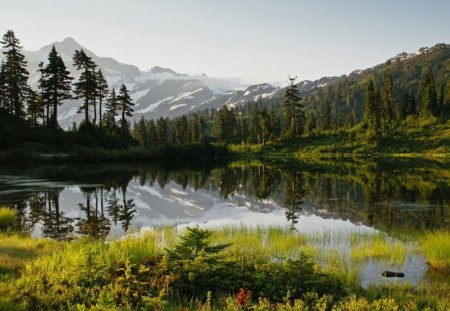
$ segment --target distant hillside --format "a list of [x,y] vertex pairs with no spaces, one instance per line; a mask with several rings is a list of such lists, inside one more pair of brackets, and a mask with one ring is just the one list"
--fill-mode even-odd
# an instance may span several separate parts
[[[394,95],[397,102],[401,105],[405,92],[414,97],[417,102],[423,73],[430,72],[433,74],[438,94],[450,78],[450,44],[438,44],[431,48],[420,48],[417,53],[409,53],[403,52],[394,57],[390,58],[386,62],[364,70],[356,70],[349,74],[338,77],[325,77],[315,81],[302,81],[297,84],[303,97],[306,110],[313,111],[320,116],[320,104],[327,98],[331,101],[333,119],[341,125],[345,123],[347,116],[353,112],[357,120],[361,119],[364,109],[364,98],[368,82],[371,78],[380,89],[383,85],[383,82],[386,76],[390,74],[393,76],[394,84]],[[283,90],[274,95],[281,98]]]

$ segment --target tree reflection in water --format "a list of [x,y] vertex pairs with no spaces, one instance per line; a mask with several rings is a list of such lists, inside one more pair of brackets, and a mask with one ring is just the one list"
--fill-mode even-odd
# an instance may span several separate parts
[[[129,182],[134,179],[136,184],[148,187],[156,186],[163,188],[170,183],[178,184],[184,191],[188,187],[191,192],[206,191],[213,196],[228,200],[234,197],[253,198],[255,202],[269,200],[275,203],[262,209],[258,206],[246,205],[253,212],[268,212],[276,206],[284,207],[288,226],[294,230],[302,213],[312,213],[324,217],[348,220],[387,230],[399,229],[414,230],[449,228],[450,183],[448,179],[450,166],[448,162],[418,163],[408,160],[380,162],[349,159],[342,161],[323,161],[315,159],[308,162],[291,161],[275,164],[256,161],[246,162],[234,162],[216,167],[193,167],[169,168],[165,166],[136,166],[119,165],[85,169],[47,169],[36,173],[38,177],[50,180],[76,180],[85,199],[77,205],[82,214],[76,219],[66,216],[60,209],[60,195],[65,187],[55,187],[39,191],[31,190],[9,191],[1,195],[0,202],[15,206],[18,212],[17,229],[30,230],[39,224],[42,236],[63,240],[72,238],[74,234],[88,235],[98,238],[105,238],[113,227],[120,226],[125,232],[131,228],[138,210],[133,199],[128,197]],[[12,187],[0,183],[0,189]],[[97,186],[82,186],[93,183]],[[78,174],[73,178],[74,170]]]

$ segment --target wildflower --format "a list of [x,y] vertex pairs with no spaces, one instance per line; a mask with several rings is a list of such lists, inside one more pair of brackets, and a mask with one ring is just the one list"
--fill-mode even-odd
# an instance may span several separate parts
[[251,291],[247,291],[243,288],[240,288],[236,298],[237,303],[242,306],[243,305],[244,305],[247,303],[251,296]]

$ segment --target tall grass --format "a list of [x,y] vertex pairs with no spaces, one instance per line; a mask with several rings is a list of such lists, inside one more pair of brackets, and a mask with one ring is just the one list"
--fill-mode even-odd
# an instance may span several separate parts
[[434,269],[441,272],[450,273],[450,231],[437,230],[439,231],[427,232],[420,241],[420,248],[427,260],[430,266]]
[[6,228],[10,226],[14,223],[14,220],[16,215],[16,211],[13,209],[12,209],[5,207],[0,207],[0,229],[2,228]]

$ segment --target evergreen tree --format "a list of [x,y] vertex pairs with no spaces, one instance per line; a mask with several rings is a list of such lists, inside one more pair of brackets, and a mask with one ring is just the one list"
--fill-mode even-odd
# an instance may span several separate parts
[[431,74],[429,73],[424,76],[422,80],[421,87],[419,95],[420,100],[419,103],[419,116],[424,117],[433,115],[437,115],[437,108],[438,104],[437,101],[437,97],[434,80]]
[[450,118],[450,78],[449,78],[446,83],[445,92],[445,96],[443,108],[443,114],[446,118]]
[[147,148],[148,146],[148,140],[147,133],[148,135],[146,123],[143,116],[140,120],[134,129],[135,135],[134,135],[136,140],[137,140],[141,148]]
[[97,84],[96,82],[97,88],[97,93],[99,109],[99,127],[102,128],[102,117],[103,119],[102,113],[103,99],[107,96],[109,91],[109,87],[105,78],[104,77],[102,72],[100,68],[99,68],[96,74],[96,78]]
[[260,138],[260,142],[264,145],[266,144],[269,139],[272,130],[272,126],[270,117],[266,110],[265,109],[260,113],[259,120]]
[[322,126],[321,126],[323,130],[330,130],[332,127],[332,117],[331,113],[332,113],[331,109],[331,105],[330,101],[328,97],[326,97],[325,100],[322,101],[322,113],[321,120]]
[[375,101],[375,90],[374,85],[372,80],[370,80],[367,87],[365,101],[365,108],[364,112],[363,121],[364,122],[369,125],[374,123],[375,118],[377,111],[377,109]]
[[374,84],[372,80],[370,80],[367,88],[365,102],[365,109],[363,118],[363,122],[368,125],[368,128],[372,130],[369,136],[370,139],[379,139],[382,130],[380,126],[381,124],[380,120],[381,110],[381,99],[378,88],[375,88]]
[[158,145],[163,145],[168,143],[169,137],[168,125],[165,119],[161,117],[157,120],[156,125],[156,133],[157,141]]
[[192,117],[189,121],[189,134],[191,142],[196,142],[200,141],[200,125],[199,118],[197,114],[198,113],[194,113]]
[[121,112],[121,131],[124,135],[127,122],[125,118],[127,116],[132,116],[134,103],[133,103],[131,98],[128,93],[127,87],[123,84],[121,85],[117,98]]
[[157,141],[158,137],[157,136],[156,125],[153,119],[152,119],[148,121],[147,126],[147,127],[148,147],[154,147],[157,145]]
[[289,78],[289,84],[285,91],[283,104],[286,121],[287,122],[285,132],[289,139],[294,139],[298,138],[302,134],[303,128],[303,120],[304,118],[303,107],[297,86],[294,82],[296,78]]
[[0,109],[2,109],[5,111],[7,111],[6,102],[6,90],[5,71],[5,64],[3,59],[0,65]]
[[236,133],[237,123],[235,112],[233,109],[228,109],[228,106],[224,106],[216,113],[214,120],[214,125],[213,132],[215,136],[219,138],[219,140],[225,142],[229,142]]
[[[389,122],[399,116],[399,110],[394,98],[393,91],[393,80],[392,75],[388,75],[384,81],[384,85],[382,94],[382,107],[381,112],[382,124],[390,123]],[[382,127],[386,127],[384,124]]]
[[311,111],[307,114],[305,126],[306,130],[306,133],[309,134],[313,133],[316,127],[316,120],[312,111]]
[[43,119],[44,115],[43,117],[42,101],[38,93],[30,88],[29,92],[27,104],[27,113],[28,119],[31,125],[31,126],[36,127],[38,126],[38,119]]
[[107,99],[105,106],[106,111],[105,115],[105,119],[106,125],[110,128],[115,129],[116,127],[116,118],[118,114],[119,108],[119,103],[116,95],[114,87],[111,91],[110,95]]
[[41,107],[43,111],[43,124],[44,126],[48,126],[50,118],[50,101],[48,97],[49,93],[45,92],[46,86],[46,74],[44,70],[44,64],[45,63],[41,62],[38,65],[38,72],[40,73],[40,77],[38,81],[39,95],[41,102]]
[[54,46],[53,45],[48,57],[48,63],[46,67],[42,69],[43,77],[42,85],[43,89],[43,95],[48,101],[48,103],[52,105],[52,116],[49,123],[47,125],[54,128],[58,127],[57,118],[57,107],[62,104],[62,101],[73,97],[70,94],[72,77],[69,76],[70,72],[67,70],[62,58],[58,54]]
[[91,105],[93,105],[96,95],[97,90],[96,81],[96,75],[95,70],[96,66],[91,57],[87,56],[83,49],[79,50],[81,51],[76,50],[73,59],[75,68],[82,71],[79,78],[77,82],[74,83],[75,88],[74,92],[78,98],[83,98],[84,100],[83,106],[81,106],[79,112],[85,112],[85,123],[88,124],[89,122],[89,110]]
[[27,64],[24,56],[21,52],[22,47],[20,45],[20,41],[16,38],[14,33],[12,30],[8,30],[0,43],[1,43],[6,51],[3,52],[6,60],[3,66],[3,88],[2,92],[3,100],[3,105],[9,113],[18,117],[22,117],[25,115],[24,110],[24,103],[29,90],[28,79],[29,74],[26,68]]
[[259,144],[260,144],[262,139],[261,134],[260,126],[261,126],[260,118],[260,114],[259,107],[258,103],[252,103],[254,104],[249,104],[251,105],[250,118],[248,131],[250,135],[249,136],[250,142],[255,142]]
[[401,112],[403,117],[405,117],[409,115],[415,115],[416,113],[415,100],[413,96],[412,96],[407,92],[405,92],[403,98],[402,107]]

